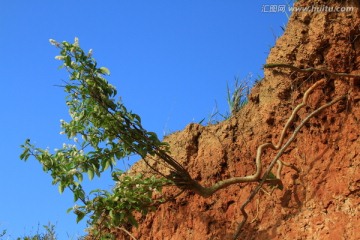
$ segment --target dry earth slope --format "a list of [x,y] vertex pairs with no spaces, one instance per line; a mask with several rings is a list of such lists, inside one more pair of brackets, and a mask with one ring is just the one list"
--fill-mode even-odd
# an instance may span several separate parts
[[[289,130],[290,134],[299,122],[316,108],[338,96],[347,94],[347,99],[336,104],[318,114],[307,123],[281,158],[284,162],[293,163],[301,172],[297,172],[291,168],[284,168],[282,172],[284,190],[275,190],[271,195],[261,191],[246,209],[250,217],[241,235],[240,239],[360,239],[360,175],[359,171],[360,159],[360,80],[330,76],[318,72],[298,73],[285,68],[265,69],[265,78],[254,87],[250,95],[250,101],[237,115],[226,121],[206,127],[195,124],[188,125],[183,131],[172,134],[165,139],[171,145],[172,155],[188,169],[193,178],[208,186],[220,180],[235,176],[242,176],[252,174],[256,168],[254,162],[257,148],[260,144],[272,141],[276,143],[285,124],[295,106],[301,102],[303,94],[314,82],[325,78],[326,84],[316,89],[310,96],[307,106],[300,110],[294,124]],[[360,74],[360,18],[359,1],[297,1],[296,6],[322,5],[331,6],[354,6],[353,11],[343,13],[325,12],[293,12],[284,35],[280,37],[268,56],[267,63],[284,63],[303,68],[325,68],[331,71]],[[187,191],[176,199],[159,206],[156,211],[141,219],[140,227],[131,229],[137,239],[185,239],[189,240],[210,239],[230,239],[242,217],[240,207],[256,184],[237,184],[224,189],[205,199]],[[262,159],[266,166],[277,152],[267,149]],[[139,162],[132,168],[133,173],[145,169],[143,162]],[[118,239],[129,239],[129,236],[119,236],[124,233],[120,230]],[[170,192],[175,190],[165,189]]]

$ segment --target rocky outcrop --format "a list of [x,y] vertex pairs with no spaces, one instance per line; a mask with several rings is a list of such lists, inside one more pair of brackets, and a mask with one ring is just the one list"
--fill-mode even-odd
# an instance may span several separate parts
[[[299,73],[287,69],[265,69],[264,79],[255,85],[250,95],[248,104],[234,117],[218,124],[204,127],[196,124],[190,124],[184,130],[168,136],[165,140],[170,143],[173,157],[185,166],[193,178],[208,186],[220,180],[236,176],[243,176],[251,174],[255,171],[255,162],[256,149],[260,144],[272,141],[276,143],[285,124],[295,106],[301,102],[304,93],[315,81],[326,79],[326,84],[313,92],[306,107],[299,111],[298,116],[289,131],[290,134],[299,122],[316,108],[336,97],[346,93],[347,99],[324,110],[309,121],[283,155],[281,159],[286,162],[294,164],[300,171],[298,172],[291,168],[284,168],[282,172],[283,190],[275,190],[271,195],[266,186],[246,208],[249,218],[239,239],[360,239],[360,143],[360,80],[336,77],[317,72]],[[298,1],[295,6],[353,6],[353,11],[339,13],[333,12],[293,12],[283,36],[279,38],[269,55],[266,63],[284,63],[303,68],[325,68],[330,71],[360,74],[360,10],[358,1],[330,1],[321,0],[310,3],[306,1]],[[257,183],[233,185],[217,192],[212,196],[205,199],[190,192],[185,192],[174,200],[159,206],[156,210],[140,220],[140,226],[131,230],[137,239],[194,239],[230,239],[242,217],[240,207]],[[266,166],[277,152],[267,149],[261,159]],[[145,165],[139,161],[131,171],[135,172],[144,170]],[[174,193],[175,188],[164,189],[165,193]],[[127,239],[120,230],[118,239]]]

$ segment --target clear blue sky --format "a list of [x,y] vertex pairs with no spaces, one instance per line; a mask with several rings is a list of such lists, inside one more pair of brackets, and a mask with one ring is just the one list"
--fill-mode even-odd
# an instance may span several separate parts
[[[67,214],[66,210],[73,205],[72,196],[67,192],[60,195],[56,186],[52,186],[50,176],[42,171],[40,164],[31,158],[27,163],[19,160],[20,146],[28,137],[40,147],[60,148],[65,139],[60,134],[59,119],[69,119],[62,88],[53,86],[67,79],[66,72],[57,69],[60,63],[53,58],[59,51],[48,43],[48,39],[73,41],[76,35],[80,40],[80,45],[86,50],[92,48],[99,65],[108,67],[112,73],[108,79],[117,89],[127,107],[140,115],[146,128],[160,135],[182,129],[191,122],[198,122],[212,113],[216,100],[220,113],[227,112],[226,93],[226,83],[233,84],[234,75],[244,79],[250,72],[255,76],[263,74],[261,68],[276,37],[282,34],[281,26],[286,25],[287,17],[286,13],[261,13],[263,4],[271,4],[266,0],[251,1],[229,0],[190,0],[154,1],[142,0],[126,1],[114,0],[98,1],[72,0],[56,1],[34,0],[30,1],[10,0],[1,0],[0,15],[0,61],[2,93],[0,94],[1,114],[0,122],[1,136],[0,184],[1,188],[0,211],[0,230],[8,229],[7,240],[37,232],[37,224],[44,225],[50,221],[55,224],[59,239],[74,239],[84,234],[85,222],[76,225],[74,213]],[[108,188],[110,183],[105,180],[98,182]]]

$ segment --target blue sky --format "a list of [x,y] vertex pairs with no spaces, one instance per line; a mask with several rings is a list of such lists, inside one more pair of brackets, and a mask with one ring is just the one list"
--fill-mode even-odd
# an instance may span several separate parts
[[[10,0],[1,0],[0,17],[0,62],[2,91],[0,98],[2,112],[0,120],[1,136],[0,184],[2,191],[0,203],[0,230],[7,229],[6,240],[37,232],[38,224],[43,225],[49,222],[55,224],[59,239],[74,239],[84,234],[85,221],[76,224],[74,214],[65,211],[73,205],[72,196],[67,192],[60,195],[56,186],[52,186],[50,176],[42,171],[40,164],[32,159],[25,163],[19,160],[20,146],[28,137],[40,147],[59,148],[66,139],[60,135],[59,119],[69,119],[62,88],[53,86],[68,78],[66,72],[57,69],[60,63],[53,58],[59,51],[48,43],[49,39],[73,41],[75,36],[80,39],[80,45],[86,50],[92,48],[99,65],[108,67],[112,73],[108,79],[117,89],[127,107],[141,116],[145,127],[161,136],[182,129],[191,122],[207,121],[217,102],[218,111],[224,114],[228,109],[226,98],[226,83],[233,84],[234,77],[245,78],[251,73],[255,77],[262,74],[261,67],[288,19],[285,13],[265,13],[261,11],[264,4],[270,4],[267,0],[249,1],[191,0],[154,1],[136,0],[130,1],[116,0],[98,1],[72,0],[56,1],[34,0],[30,1]],[[110,183],[105,179],[96,183],[109,188]]]

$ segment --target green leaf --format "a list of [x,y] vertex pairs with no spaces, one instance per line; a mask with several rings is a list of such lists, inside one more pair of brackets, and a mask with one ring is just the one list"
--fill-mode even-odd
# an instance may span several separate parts
[[64,192],[65,186],[60,182],[59,186],[58,187],[59,193],[62,194]]
[[80,211],[77,211],[76,214],[77,216],[76,221],[77,223],[82,220],[85,216],[85,213]]
[[28,148],[27,147],[21,155],[20,154],[20,159],[26,161],[30,155],[29,153],[30,149]]
[[108,107],[109,106],[113,111],[115,111],[117,106],[116,105],[112,100],[110,100],[106,99],[106,103]]
[[90,168],[89,168],[87,172],[88,174],[89,179],[92,180],[94,176],[94,170]]
[[132,214],[130,213],[127,217],[131,225],[136,226],[134,227],[138,228],[138,223]]
[[157,134],[154,132],[148,132],[148,138],[154,142],[156,143],[160,143],[160,139],[159,141]]
[[123,171],[119,170],[117,170],[111,173],[111,174],[113,181],[117,182],[118,180],[119,182],[119,178],[123,173]]
[[102,74],[110,75],[110,72],[108,68],[104,67],[100,67],[100,69],[98,70],[100,70]]
[[68,213],[72,211],[73,209],[73,207],[69,208],[68,208],[66,212]]
[[65,64],[68,66],[71,66],[71,57],[70,56],[66,56],[65,60]]
[[121,220],[121,215],[118,213],[114,213],[112,209],[110,212],[110,214],[112,213],[112,215],[109,216],[111,217],[111,221],[112,221],[114,225],[119,225],[119,224]]
[[115,218],[115,216],[114,211],[112,210],[110,210],[109,215],[112,220],[113,222]]
[[268,184],[271,186],[277,188],[281,190],[283,190],[283,185],[282,181],[275,176],[271,171],[268,175],[267,179],[269,180],[273,180]]
[[74,199],[74,203],[75,202],[79,199],[79,193],[78,192],[74,192],[74,197],[73,195]]
[[267,177],[267,179],[273,180],[277,179],[275,175],[271,172],[270,172]]
[[103,172],[104,170],[105,172],[106,168],[107,170],[110,165],[110,159],[109,159],[105,161],[105,165],[103,167]]
[[80,184],[83,180],[83,175],[80,173],[76,173],[75,175],[78,179],[78,180]]
[[117,151],[116,153],[115,151],[115,155],[117,159],[120,159],[124,157],[124,153],[120,151]]

